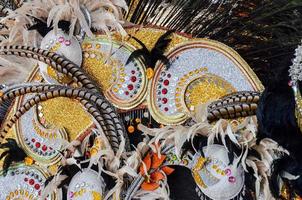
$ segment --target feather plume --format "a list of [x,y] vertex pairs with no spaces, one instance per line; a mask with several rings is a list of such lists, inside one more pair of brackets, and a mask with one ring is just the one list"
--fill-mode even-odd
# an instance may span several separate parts
[[[112,31],[116,31],[125,37],[126,33],[122,26],[123,22],[122,16],[122,12],[128,10],[128,8],[124,0],[117,0],[113,1],[107,0],[96,0],[92,1],[84,0],[69,0],[65,1],[57,0],[48,1],[44,0],[30,0],[23,3],[21,7],[9,13],[7,17],[3,18],[0,22],[6,24],[10,32],[10,38],[9,42],[15,42],[15,37],[19,35],[23,35],[24,40],[19,41],[23,45],[26,41],[30,42],[42,40],[36,34],[34,38],[29,32],[28,27],[34,26],[37,19],[46,23],[47,28],[53,28],[57,32],[61,21],[65,21],[69,22],[70,35],[80,33],[74,33],[74,30],[82,29],[89,37],[93,37],[92,29],[100,32],[104,32],[109,36]],[[91,18],[91,25],[87,18],[87,17]],[[13,18],[13,23],[7,23],[12,20]],[[88,13],[91,16],[86,16]],[[84,10],[86,8],[87,14]],[[35,44],[39,46],[39,43]]]

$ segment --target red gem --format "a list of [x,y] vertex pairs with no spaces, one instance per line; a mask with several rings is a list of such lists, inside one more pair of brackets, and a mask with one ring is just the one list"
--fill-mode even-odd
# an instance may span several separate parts
[[135,71],[133,70],[130,72],[133,74],[135,74]]
[[164,109],[164,111],[168,112],[166,111],[170,110],[166,107]]
[[47,146],[45,145],[43,145],[42,148],[43,151],[46,151],[47,150]]
[[34,138],[30,141],[35,142],[35,139]]
[[132,76],[131,79],[132,82],[134,82],[138,79],[134,76]]
[[171,74],[168,74],[167,77],[170,78],[171,78]]
[[166,80],[163,82],[165,86],[168,86],[169,84],[169,80]]
[[165,88],[163,89],[162,90],[162,94],[167,94],[168,92],[169,91]]
[[124,93],[127,95],[129,95],[129,92],[127,91]]
[[41,144],[38,142],[35,144],[36,148],[40,148]]
[[130,91],[134,89],[132,88],[134,88],[132,84],[131,84],[127,86],[129,87],[128,88]]
[[24,181],[27,182],[28,180],[28,178],[24,178]]
[[35,183],[33,179],[30,179],[29,182],[30,185],[33,185]]
[[167,98],[163,98],[162,101],[165,105],[168,101],[168,99]]
[[40,189],[40,185],[38,184],[37,184],[33,187],[37,190],[39,190]]

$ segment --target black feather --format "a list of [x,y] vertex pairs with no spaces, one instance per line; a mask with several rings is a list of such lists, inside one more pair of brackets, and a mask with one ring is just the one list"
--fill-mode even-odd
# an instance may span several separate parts
[[[46,22],[39,19],[35,18],[35,21],[36,23],[28,28],[28,30],[35,30],[43,37],[45,37],[53,28],[51,24],[49,27],[48,27]],[[58,27],[61,29],[66,33],[69,33],[70,27],[70,23],[69,21],[61,20],[60,22],[59,20]]]
[[172,40],[167,38],[175,31],[169,30],[160,37],[155,44],[151,51],[148,50],[144,43],[135,37],[131,37],[142,46],[142,48],[134,51],[130,56],[127,61],[127,64],[134,60],[136,58],[140,58],[144,61],[146,66],[151,68],[154,69],[157,62],[162,60],[163,64],[165,64],[167,68],[171,65],[169,65],[169,60],[164,54],[165,51],[171,41]]
[[23,149],[19,147],[17,143],[14,139],[8,138],[6,143],[1,144],[0,147],[2,149],[4,149],[4,152],[1,154],[0,159],[4,159],[3,164],[3,168],[4,174],[5,176],[11,164],[14,163],[20,162],[24,160],[26,156],[26,154]]

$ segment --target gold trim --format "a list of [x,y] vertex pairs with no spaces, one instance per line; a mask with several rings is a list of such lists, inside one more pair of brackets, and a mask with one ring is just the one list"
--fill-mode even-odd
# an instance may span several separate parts
[[[46,172],[44,169],[37,165],[33,165],[27,166],[23,164],[19,163],[19,164],[12,165],[9,169],[10,170],[14,169],[18,169],[20,167],[24,167],[33,168],[38,171],[44,176],[45,180],[50,177],[50,173]],[[59,196],[60,196],[62,195],[58,195],[57,192],[53,192],[52,194],[52,198],[50,199],[55,200],[59,200]],[[3,176],[3,171],[1,168],[0,175],[1,176]]]
[[[189,41],[182,43],[167,53],[167,58],[172,56],[181,50],[186,49],[199,45],[199,47],[203,47],[217,51],[221,53],[232,61],[243,74],[248,82],[249,82],[255,91],[263,91],[264,87],[256,75],[247,63],[240,56],[236,51],[222,43],[208,39],[193,39]],[[179,113],[173,116],[167,116],[157,109],[155,102],[155,91],[154,89],[156,85],[155,78],[149,83],[149,94],[147,98],[147,103],[149,107],[151,115],[157,122],[162,124],[169,125],[180,124],[184,122],[188,119],[188,115],[184,113]],[[158,77],[161,70],[164,67],[162,63],[156,65],[154,77]]]
[[[148,81],[145,74],[146,74],[146,68],[144,62],[140,59],[136,59],[138,63],[138,67],[142,70],[142,80],[140,92],[133,97],[129,100],[123,101],[120,100],[112,93],[111,88],[104,92],[105,97],[116,107],[123,110],[129,110],[134,108],[138,106],[145,100],[147,95]],[[117,40],[113,41],[112,41],[114,45],[121,46],[129,55],[136,49],[129,43],[124,42],[122,43]],[[99,35],[94,39],[86,39],[83,43],[83,45],[90,42],[91,43],[105,43],[110,45],[110,41],[104,36]],[[85,50],[82,51],[85,52]],[[88,70],[87,73],[89,73]]]
[[[24,139],[25,138],[21,137],[25,135],[21,132],[23,132],[21,129],[21,124],[20,126],[21,121],[19,120],[18,120],[15,125],[16,137],[18,142],[26,153],[30,156],[36,161],[37,161],[43,165],[52,165],[58,163],[61,159],[61,157],[59,153],[55,156],[50,159],[45,159],[41,156],[36,155],[29,147],[25,144]],[[24,97],[19,97],[16,102],[16,108],[18,108],[23,105],[22,104]],[[58,133],[62,139],[68,139],[68,134],[64,131],[59,131]],[[34,110],[34,115],[37,114]],[[64,130],[63,128],[62,130]],[[36,134],[38,134],[37,132]]]

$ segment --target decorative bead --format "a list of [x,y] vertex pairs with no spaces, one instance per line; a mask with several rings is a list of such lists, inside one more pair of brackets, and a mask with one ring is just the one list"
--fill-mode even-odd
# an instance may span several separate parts
[[229,176],[231,175],[231,170],[230,169],[226,169],[225,172],[226,175]]
[[40,189],[40,185],[38,184],[37,184],[33,187],[37,190],[39,190]]
[[170,110],[166,107],[165,106],[164,111],[168,112]]
[[135,70],[132,70],[131,73],[134,74],[135,74]]
[[231,183],[235,183],[236,182],[236,178],[232,176],[230,177],[229,177],[228,181]]
[[141,123],[141,119],[137,118],[135,120],[136,123]]
[[40,148],[41,144],[38,142],[35,144],[36,148]]
[[134,82],[138,79],[134,76],[132,76],[131,79],[132,82]]
[[170,78],[171,78],[171,74],[168,74],[167,77]]
[[164,94],[164,95],[168,93],[168,91],[165,87],[163,90],[162,88],[162,94]]
[[25,165],[29,165],[28,166],[33,164],[34,162],[34,160],[33,159],[29,157],[25,157],[24,161]]
[[58,38],[58,41],[61,43],[63,43],[65,39],[64,40],[64,36],[63,38],[62,36]]
[[129,87],[128,88],[130,91],[133,90],[134,86],[131,84],[127,86]]
[[65,40],[65,44],[66,46],[70,46],[71,45],[71,41],[69,40]]
[[97,148],[93,147],[92,149],[91,147],[90,154],[91,156],[95,156],[98,152]]
[[168,100],[167,98],[163,98],[162,100],[163,104],[165,104],[169,101]]
[[29,182],[30,185],[32,185],[36,182],[32,179],[30,179]]
[[169,84],[169,80],[164,80],[163,84],[166,86],[170,85]]
[[134,125],[133,127],[132,125],[127,128],[127,129],[129,133],[133,133],[135,130]]
[[147,78],[149,79],[153,78],[154,74],[154,70],[153,69],[149,67],[148,69],[147,67],[146,74]]
[[43,151],[46,151],[47,150],[47,146],[45,145],[43,145],[42,148]]
[[148,112],[144,112],[143,115],[146,119],[147,118],[149,117],[149,113]]
[[125,95],[129,95],[129,92],[127,91],[126,90]]

